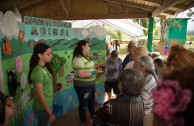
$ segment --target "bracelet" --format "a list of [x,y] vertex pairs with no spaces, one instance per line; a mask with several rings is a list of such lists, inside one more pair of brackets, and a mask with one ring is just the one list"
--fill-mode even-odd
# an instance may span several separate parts
[[93,71],[91,72],[92,76],[96,74],[96,73],[97,72]]

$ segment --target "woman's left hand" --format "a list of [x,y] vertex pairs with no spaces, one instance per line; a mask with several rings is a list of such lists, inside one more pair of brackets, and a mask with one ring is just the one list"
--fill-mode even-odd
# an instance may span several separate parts
[[54,122],[55,120],[56,119],[54,114],[53,113],[50,117],[49,115],[49,119],[50,123]]

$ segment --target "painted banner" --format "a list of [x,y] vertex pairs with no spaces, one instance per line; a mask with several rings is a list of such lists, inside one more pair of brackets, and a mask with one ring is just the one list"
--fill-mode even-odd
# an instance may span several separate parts
[[41,36],[50,37],[58,38],[62,37],[61,38],[69,36],[69,30],[71,27],[71,23],[67,22],[65,22],[54,20],[40,18],[24,16],[25,30],[25,36],[27,37],[31,37],[33,36],[37,37]]

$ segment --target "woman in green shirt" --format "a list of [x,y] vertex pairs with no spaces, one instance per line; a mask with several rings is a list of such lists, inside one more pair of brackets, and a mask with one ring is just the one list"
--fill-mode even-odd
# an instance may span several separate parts
[[95,101],[95,84],[96,84],[95,80],[95,76],[96,72],[99,73],[101,73],[101,71],[94,71],[94,63],[90,57],[89,56],[89,52],[90,48],[89,46],[89,42],[84,40],[80,40],[77,44],[77,45],[73,53],[73,68],[75,73],[73,82],[75,91],[76,91],[78,97],[79,103],[79,115],[81,122],[83,126],[87,126],[88,125],[86,121],[86,109],[87,105],[92,119],[95,111],[95,105],[94,107]]
[[34,101],[32,106],[34,111],[35,117],[36,117],[38,126],[49,126],[51,122],[55,121],[55,117],[53,113],[51,108],[53,103],[53,94],[52,75],[52,70],[48,63],[51,61],[52,57],[52,55],[51,48],[47,45],[43,43],[38,43],[34,48],[33,53],[30,60],[30,66],[28,77],[29,83],[33,83],[33,84],[35,88],[35,92]]

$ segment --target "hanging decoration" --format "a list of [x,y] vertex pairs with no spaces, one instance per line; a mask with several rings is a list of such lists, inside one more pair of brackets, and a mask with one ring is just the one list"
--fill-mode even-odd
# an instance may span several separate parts
[[17,77],[16,74],[15,69],[11,69],[13,70],[8,70],[7,76],[8,80],[7,84],[8,82],[8,86],[9,94],[13,97],[16,95],[16,91],[18,86],[19,85],[17,81]]
[[24,31],[19,31],[19,36],[18,37],[19,41],[23,44],[24,40]]
[[22,73],[22,75],[20,79],[20,83],[21,89],[25,89],[27,84],[27,77],[25,73]]
[[18,73],[22,72],[22,60],[21,56],[17,56],[16,61],[16,72]]
[[22,18],[21,14],[16,6],[14,6],[15,14],[15,16],[18,22],[22,22]]
[[67,73],[66,82],[68,86],[69,86],[73,85],[74,73],[72,72],[68,74]]
[[11,11],[7,11],[3,17],[1,25],[1,31],[4,36],[10,37],[14,36],[18,36],[19,32],[19,28],[17,22],[17,20],[15,14]]
[[57,86],[57,91],[58,91],[62,88],[62,84],[60,83],[58,83]]
[[11,55],[12,53],[11,45],[11,41],[8,39],[3,39],[3,51],[4,55]]

